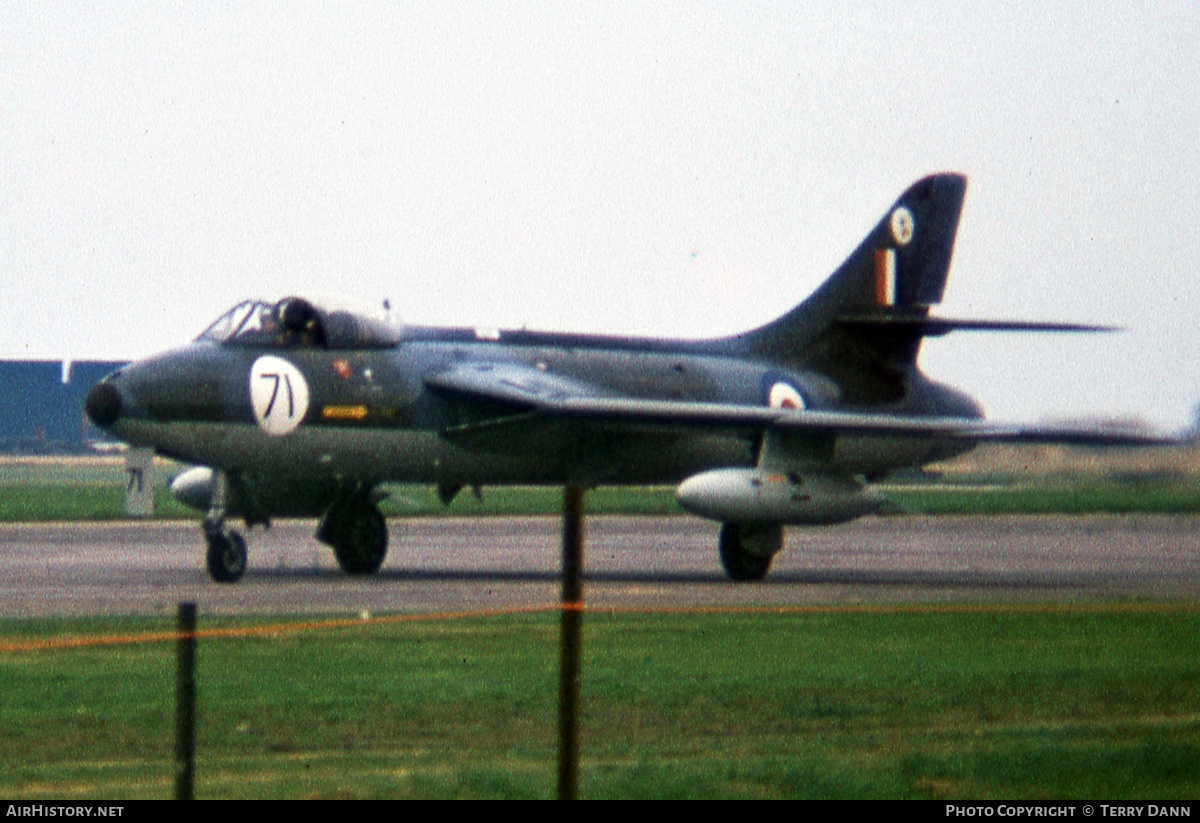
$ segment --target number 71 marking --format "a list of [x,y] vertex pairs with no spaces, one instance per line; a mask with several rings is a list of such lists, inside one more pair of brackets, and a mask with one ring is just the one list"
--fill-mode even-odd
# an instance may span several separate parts
[[261,379],[273,380],[274,382],[270,399],[264,411],[263,416],[269,418],[279,394],[279,387],[281,382],[286,386],[288,400],[288,411],[287,416],[290,421],[295,415],[295,407],[294,392],[291,381],[290,376],[286,374],[281,375],[277,373],[265,373],[259,375]]

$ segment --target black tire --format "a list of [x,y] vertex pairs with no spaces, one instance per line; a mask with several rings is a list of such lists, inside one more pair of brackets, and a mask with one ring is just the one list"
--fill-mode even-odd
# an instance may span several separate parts
[[377,573],[386,558],[388,538],[386,522],[381,513],[374,506],[358,509],[335,518],[336,524],[329,535],[339,567],[346,573],[353,575],[367,575]]
[[722,564],[729,578],[736,582],[761,581],[769,571],[774,555],[782,548],[783,530],[780,525],[751,530],[737,523],[723,523],[719,538],[719,553]]
[[245,541],[238,532],[223,532],[208,536],[206,557],[208,573],[213,580],[220,583],[236,583],[246,571],[248,556]]

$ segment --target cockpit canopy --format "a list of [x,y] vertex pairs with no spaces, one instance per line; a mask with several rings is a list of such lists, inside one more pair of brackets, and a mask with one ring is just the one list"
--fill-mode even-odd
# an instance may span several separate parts
[[235,306],[210,325],[197,339],[232,346],[275,348],[377,349],[395,347],[401,338],[401,327],[384,312],[373,312],[345,307],[328,300],[320,301],[308,298],[288,297],[274,303],[257,300],[244,301]]

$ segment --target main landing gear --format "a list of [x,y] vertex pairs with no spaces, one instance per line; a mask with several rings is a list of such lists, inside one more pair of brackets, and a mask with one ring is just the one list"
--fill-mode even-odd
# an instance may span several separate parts
[[731,522],[722,523],[719,538],[719,551],[721,562],[729,578],[734,581],[758,581],[763,579],[769,570],[774,555],[781,550],[783,543],[783,527],[779,525],[753,527]]
[[333,505],[324,516],[317,530],[317,538],[332,547],[339,565],[344,572],[353,575],[368,575],[377,572],[382,565],[386,556],[388,539],[387,527],[383,516],[367,495],[360,493],[344,499]]

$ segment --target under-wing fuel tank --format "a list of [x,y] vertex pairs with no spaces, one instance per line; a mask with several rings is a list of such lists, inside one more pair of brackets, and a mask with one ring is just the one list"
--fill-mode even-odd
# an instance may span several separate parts
[[882,497],[851,477],[829,473],[802,473],[761,468],[749,469],[731,468],[704,472],[686,480],[677,488],[676,497],[681,506],[692,513],[715,520],[745,524],[830,524],[848,521],[877,510],[883,501]]

